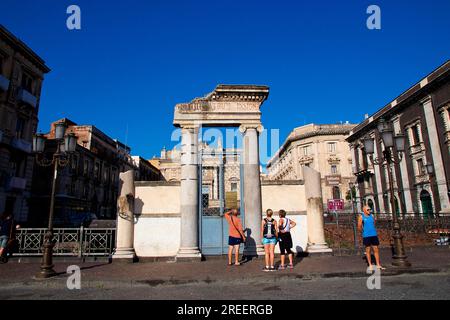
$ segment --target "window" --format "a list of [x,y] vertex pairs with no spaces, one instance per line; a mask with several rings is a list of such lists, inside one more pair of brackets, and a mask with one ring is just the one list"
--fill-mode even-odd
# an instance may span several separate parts
[[85,185],[84,186],[83,193],[83,197],[84,199],[88,199],[89,195],[89,185],[87,184]]
[[331,174],[336,175],[334,174],[338,174],[338,169],[337,165],[331,165]]
[[115,168],[114,167],[111,171],[111,180],[113,184],[116,184],[117,182],[117,169]]
[[76,170],[78,166],[78,158],[75,154],[75,156],[73,156],[71,164],[71,167],[72,171],[76,171]]
[[332,143],[328,143],[328,153],[335,153],[336,151],[336,145],[338,145],[334,142],[330,142]]
[[19,139],[23,139],[24,137],[25,121],[26,120],[18,116],[16,123],[16,138]]
[[10,163],[10,167],[15,177],[23,178],[25,175],[26,163],[26,159],[22,158],[18,156],[19,157],[12,157]]
[[341,199],[341,197],[340,188],[338,186],[334,186],[332,189],[333,197],[333,199]]
[[417,162],[417,171],[419,175],[423,175],[426,174],[426,169],[424,165],[423,159],[418,159]]
[[231,185],[231,191],[233,192],[237,192],[237,183],[236,182],[232,182]]
[[84,160],[83,174],[86,175],[88,175],[89,171],[89,160],[85,159],[87,160]]
[[310,146],[305,146],[301,149],[303,149],[303,154],[304,156],[308,156],[310,153]]
[[100,163],[96,162],[95,164],[94,171],[94,175],[96,179],[99,179],[100,177]]
[[109,168],[105,168],[104,171],[104,180],[106,184],[108,182],[109,174]]
[[22,78],[21,87],[28,91],[29,93],[34,94],[33,85],[33,78],[28,74],[24,72],[23,71]]
[[414,144],[419,144],[421,142],[420,127],[418,124],[412,127],[412,131],[414,140]]

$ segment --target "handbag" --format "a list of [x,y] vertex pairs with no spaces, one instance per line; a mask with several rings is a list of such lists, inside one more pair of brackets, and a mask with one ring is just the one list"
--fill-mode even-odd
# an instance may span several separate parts
[[232,223],[234,227],[237,231],[239,234],[241,240],[244,241],[244,240],[241,233],[238,229],[234,223],[233,218],[233,217],[231,214],[230,217]]

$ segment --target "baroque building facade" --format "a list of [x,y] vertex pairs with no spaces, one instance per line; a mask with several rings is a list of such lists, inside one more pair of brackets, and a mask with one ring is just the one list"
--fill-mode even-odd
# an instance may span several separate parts
[[[222,147],[220,141],[217,147],[210,146],[202,141],[199,145],[199,153],[202,158],[201,164],[202,170],[202,199],[204,207],[218,207],[219,203],[221,188],[223,188],[224,196],[229,207],[240,207],[241,189],[241,157],[240,159],[241,150],[237,149],[226,149]],[[177,182],[181,181],[181,153],[179,149],[175,148],[168,150],[164,147],[161,151],[160,157],[155,157],[149,161],[158,168],[161,174],[161,180],[171,182]],[[223,179],[222,187],[220,184]]]
[[267,172],[265,179],[278,181],[289,180],[303,180],[303,175],[302,166],[307,166],[321,173],[322,195],[325,206],[328,199],[345,199],[347,193],[349,189],[349,183],[355,180],[352,173],[352,167],[350,149],[346,139],[355,125],[347,123],[343,124],[328,124],[322,125],[310,124],[296,128],[291,132],[286,140],[281,147],[269,161],[266,166]]
[[32,138],[37,128],[41,91],[45,74],[50,71],[43,60],[25,44],[0,24],[0,214],[5,211],[13,214],[16,220],[21,223],[27,220],[29,215],[29,200],[31,193],[32,177],[34,158],[32,154]]
[[[388,122],[395,134],[404,134],[406,138],[406,145],[405,152],[400,162],[391,164],[395,198],[394,199],[396,213],[432,214],[437,213],[450,213],[450,205],[449,201],[450,191],[450,60],[442,65],[356,127],[347,140],[351,144],[353,161],[353,171],[358,180],[357,195],[361,205],[366,203],[380,213],[392,213],[387,164],[373,166],[364,149],[363,138],[369,136],[375,139],[375,156],[383,154],[385,149],[377,127],[381,119]],[[398,154],[395,148],[393,154]]]

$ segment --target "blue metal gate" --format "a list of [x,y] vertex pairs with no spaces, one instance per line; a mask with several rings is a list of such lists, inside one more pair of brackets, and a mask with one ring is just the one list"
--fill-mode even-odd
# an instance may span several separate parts
[[228,224],[223,216],[226,211],[235,207],[240,210],[240,217],[244,226],[243,180],[243,174],[241,158],[241,154],[239,150],[231,150],[211,149],[205,148],[199,151],[199,226],[200,244],[202,255],[219,255],[226,254],[228,250]]

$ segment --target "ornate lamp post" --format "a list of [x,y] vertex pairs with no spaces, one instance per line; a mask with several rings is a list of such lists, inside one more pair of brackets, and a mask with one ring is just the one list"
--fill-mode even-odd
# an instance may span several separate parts
[[[381,157],[374,158],[374,141],[371,137],[367,136],[363,139],[364,148],[369,157],[373,165],[387,165],[388,172],[391,203],[391,208],[393,220],[393,240],[394,244],[393,265],[400,267],[408,267],[412,265],[408,262],[405,253],[403,242],[403,237],[401,233],[400,226],[395,210],[395,198],[391,164],[397,164],[402,160],[403,154],[405,151],[405,136],[402,134],[394,135],[393,131],[385,121],[381,119],[378,126],[378,130],[384,143],[385,149]],[[394,144],[397,151],[397,155],[393,153]]]
[[355,184],[353,182],[349,182],[350,198],[352,206],[352,218],[353,230],[354,242],[354,246],[355,250],[358,250],[359,245],[358,244],[357,230],[356,226],[357,222],[357,218],[355,208],[355,200],[353,196],[353,192],[354,188],[356,188]]
[[62,122],[55,124],[55,139],[57,144],[57,148],[51,159],[46,159],[43,154],[44,152],[46,139],[44,135],[38,134],[33,137],[33,151],[36,156],[36,162],[41,166],[48,167],[54,165],[52,187],[50,202],[49,218],[47,231],[44,238],[43,251],[43,256],[40,271],[36,276],[36,278],[48,278],[56,275],[56,273],[53,269],[53,249],[54,245],[53,236],[53,221],[54,211],[55,195],[58,167],[64,167],[68,165],[70,161],[70,155],[75,151],[77,142],[76,136],[72,133],[65,135],[66,125]]

